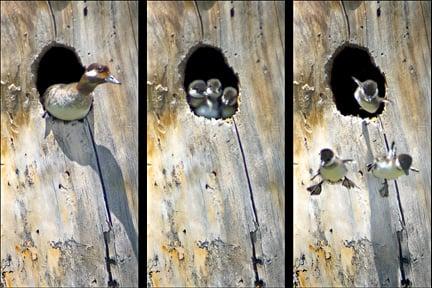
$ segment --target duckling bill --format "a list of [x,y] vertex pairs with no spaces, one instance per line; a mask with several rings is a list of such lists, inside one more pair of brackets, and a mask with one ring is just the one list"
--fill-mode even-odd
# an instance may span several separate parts
[[55,84],[47,88],[43,96],[43,103],[46,110],[50,115],[58,119],[66,121],[79,120],[85,118],[89,112],[93,101],[93,90],[99,85],[104,83],[121,84],[110,72],[108,67],[97,63],[93,63],[87,67],[79,82],[67,84]]

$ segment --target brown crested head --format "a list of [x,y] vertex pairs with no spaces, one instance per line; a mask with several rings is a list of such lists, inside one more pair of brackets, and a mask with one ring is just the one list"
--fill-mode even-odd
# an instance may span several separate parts
[[93,63],[86,68],[85,74],[89,80],[95,80],[95,82],[100,82],[97,80],[101,80],[101,82],[104,82],[104,79],[108,77],[110,73],[109,69],[108,67],[97,63]]
[[104,83],[109,83],[120,84],[120,82],[111,74],[109,69],[107,66],[96,63],[91,63],[86,69],[84,74],[89,81],[95,83],[99,84]]

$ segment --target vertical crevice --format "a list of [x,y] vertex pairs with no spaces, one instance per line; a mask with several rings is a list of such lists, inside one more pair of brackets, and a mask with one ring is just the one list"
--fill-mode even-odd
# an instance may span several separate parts
[[195,7],[196,8],[200,23],[201,33],[201,39],[205,38],[204,37],[204,30],[203,25],[202,18],[198,5],[196,0],[194,1]]
[[112,227],[112,222],[110,210],[108,201],[107,196],[107,190],[106,190],[104,181],[101,169],[98,153],[97,151],[95,142],[94,137],[89,124],[87,118],[84,118],[87,124],[87,128],[88,128],[91,139],[92,146],[94,150],[96,161],[99,177],[100,179],[103,192],[104,200],[107,213],[110,227]]
[[343,10],[347,25],[348,33],[348,41],[350,38],[350,25],[348,16],[346,10],[345,6],[344,1],[341,1],[341,3]]
[[236,123],[233,117],[233,121],[236,134],[240,149],[243,163],[246,176],[250,195],[251,201],[254,217],[254,221],[258,226],[259,224],[259,223],[256,206],[255,205],[251,183],[249,174],[246,161],[244,152],[240,137]]
[[259,262],[258,258],[256,256],[256,250],[255,246],[258,229],[258,227],[256,227],[255,230],[250,232],[250,236],[252,245],[252,260],[253,268],[255,275],[255,287],[264,287],[264,282],[259,276],[257,265]]
[[53,11],[50,1],[47,1],[48,3],[49,8],[52,20],[53,20],[53,23],[55,35],[55,40],[57,37],[57,30],[55,16],[53,12]]
[[110,256],[109,249],[109,235],[111,231],[111,228],[109,228],[109,230],[103,232],[105,247],[105,255],[106,253],[105,259],[108,275],[108,287],[119,287],[119,286],[118,282],[114,279],[113,278],[111,270],[111,264],[113,261]]
[[254,201],[253,192],[252,188],[246,160],[245,155],[241,141],[239,132],[234,117],[233,122],[242,158],[244,168],[247,180],[250,196],[252,207],[254,219],[255,230],[250,232],[251,243],[252,247],[252,260],[253,268],[255,275],[255,287],[264,287],[264,282],[259,276],[257,265],[257,260],[255,244],[257,240],[257,235],[259,227],[259,223],[256,206]]
[[407,260],[407,258],[403,256],[403,247],[402,249],[403,236],[404,228],[400,231],[396,231],[398,243],[399,257],[399,262],[401,274],[401,287],[410,287],[410,281],[411,280],[407,279],[404,267],[404,264]]
[[91,129],[87,118],[84,118],[87,127],[90,135],[92,146],[94,150],[96,161],[98,172],[102,187],[105,205],[108,217],[109,224],[108,231],[104,231],[103,233],[105,248],[105,260],[107,269],[108,277],[108,287],[117,287],[119,286],[116,280],[112,278],[111,265],[112,261],[110,256],[109,249],[109,235],[111,232],[112,222],[110,210],[108,201],[107,196],[107,192],[101,170],[101,167],[97,150],[92,130]]
[[402,220],[403,228],[405,228],[405,219],[403,210],[400,198],[400,195],[398,187],[397,182],[395,179],[394,181],[396,193],[399,209],[401,216]]

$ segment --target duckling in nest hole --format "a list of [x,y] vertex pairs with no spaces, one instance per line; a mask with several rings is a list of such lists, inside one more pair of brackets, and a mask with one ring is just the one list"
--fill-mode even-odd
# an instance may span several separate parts
[[90,110],[93,102],[93,90],[100,84],[106,83],[121,84],[110,72],[108,67],[94,62],[93,64],[89,65],[78,83],[62,84],[55,84],[47,88],[43,96],[43,103],[46,110],[50,115],[58,119],[66,121],[80,120],[86,117]]

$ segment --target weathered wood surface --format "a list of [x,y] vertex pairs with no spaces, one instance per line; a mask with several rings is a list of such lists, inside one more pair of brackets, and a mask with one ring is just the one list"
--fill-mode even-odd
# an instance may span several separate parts
[[[294,2],[294,112],[294,269],[297,285],[304,287],[342,286],[393,287],[402,286],[402,271],[413,287],[431,287],[431,153],[431,90],[430,49],[431,35],[430,2],[347,1],[343,2]],[[379,121],[374,121],[367,126],[362,125],[361,119],[354,116],[342,116],[336,108],[326,78],[324,66],[335,50],[346,41],[366,47],[370,50],[376,64],[385,73],[388,98],[395,103],[387,106],[381,116],[383,130],[379,130]],[[382,198],[378,191],[380,184],[378,180],[366,172],[365,165],[371,162],[373,157],[385,154],[385,138],[396,141],[398,153],[409,153],[413,158],[413,166],[421,171],[399,178],[397,184],[400,196],[399,201],[394,182],[389,182],[389,198]],[[340,157],[356,159],[356,163],[352,164],[348,176],[361,188],[348,190],[340,185],[324,185],[320,196],[311,197],[306,189],[310,184],[311,170],[316,171],[319,164],[319,151],[325,147],[333,148]]]
[[[85,287],[105,286],[116,281],[120,286],[131,287],[138,285],[137,252],[138,223],[137,112],[137,2],[97,2],[37,1],[33,2],[1,1],[1,261],[1,283],[8,287],[78,286]],[[86,121],[66,123],[48,118],[42,118],[43,111],[35,85],[36,75],[31,66],[42,50],[53,41],[74,47],[82,63],[86,65],[96,62],[107,64],[117,78],[123,82],[122,86],[102,85],[95,90],[95,106]],[[69,69],[58,62],[56,69]],[[107,264],[106,256],[114,260]]]
[[[284,285],[285,274],[284,217],[285,198],[284,161],[284,45],[284,2],[230,2],[226,1],[188,2],[160,2],[147,2],[147,80],[147,134],[147,175],[148,179],[147,194],[147,263],[148,285],[154,287],[181,286],[252,287],[258,276],[269,287],[280,287]],[[240,83],[240,110],[234,117],[235,121],[210,120],[195,116],[190,110],[183,87],[182,70],[179,65],[191,48],[201,42],[221,48],[229,64],[238,75]],[[259,225],[255,223],[255,214],[249,189],[245,165],[248,172]],[[257,264],[257,276],[252,264],[253,248],[263,264]],[[255,240],[251,240],[250,233],[255,231]],[[243,160],[239,139],[244,152]]]

